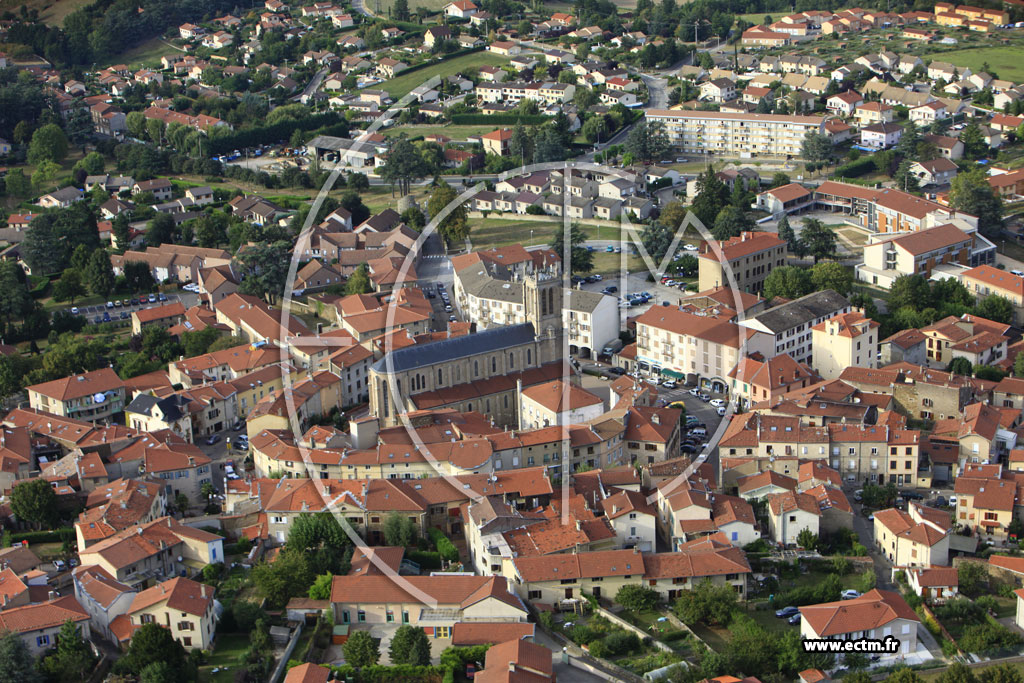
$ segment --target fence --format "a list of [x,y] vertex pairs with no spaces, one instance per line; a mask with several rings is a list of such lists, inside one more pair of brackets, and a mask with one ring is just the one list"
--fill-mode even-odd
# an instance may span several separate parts
[[293,632],[284,652],[269,679],[270,683],[276,683],[280,680],[286,669],[289,660],[297,644],[303,629],[303,625],[301,621]]

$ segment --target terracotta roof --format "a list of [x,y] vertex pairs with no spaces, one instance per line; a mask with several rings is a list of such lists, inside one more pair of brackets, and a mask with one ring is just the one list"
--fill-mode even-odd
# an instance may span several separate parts
[[645,572],[644,556],[632,550],[609,550],[590,552],[512,558],[518,575],[526,582],[547,581],[613,576],[643,576]]
[[1024,557],[1015,557],[1000,555],[991,555],[988,560],[989,564],[1020,574],[1024,574]]
[[288,670],[283,683],[327,683],[331,672],[330,668],[310,663],[303,663]]
[[730,547],[710,550],[685,550],[676,552],[648,554],[644,556],[646,571],[643,578],[650,580],[678,578],[695,578],[733,574],[743,574],[751,572],[744,552],[740,548]]
[[0,612],[0,630],[25,633],[58,627],[70,620],[77,623],[89,619],[89,615],[72,594],[48,602],[13,608]]
[[138,593],[132,602],[129,613],[135,613],[166,601],[167,609],[198,616],[205,615],[214,598],[214,588],[183,577],[175,577]]
[[603,403],[601,398],[574,384],[556,380],[524,389],[522,395],[529,398],[552,412],[558,413]]
[[877,589],[873,589],[860,597],[850,600],[800,607],[801,615],[819,637],[824,637],[879,628],[897,619],[904,619],[920,623],[915,613],[901,596],[894,592]]
[[937,567],[919,568],[911,568],[910,572],[916,575],[918,584],[922,587],[939,587],[958,586],[958,569],[951,567]]
[[514,640],[533,638],[535,631],[535,625],[530,623],[521,623],[499,622],[495,623],[483,622],[457,622],[452,629],[452,645],[461,647],[477,645],[503,643]]
[[520,640],[512,640],[491,647],[487,650],[484,669],[476,673],[475,679],[481,683],[530,683],[554,680],[552,651],[547,648],[528,641]]
[[797,489],[797,481],[787,476],[781,474],[773,470],[766,470],[766,471],[740,478],[737,482],[739,493],[746,493],[761,488],[769,486],[774,486],[791,491]]
[[76,374],[63,378],[27,387],[28,391],[41,394],[59,401],[66,401],[108,391],[123,389],[124,383],[111,368],[101,368],[94,371],[82,374]]
[[820,516],[820,510],[817,501],[814,497],[804,493],[798,493],[790,491],[768,495],[768,501],[772,514],[777,516],[793,510],[798,509],[816,516]]
[[1024,297],[1024,278],[988,265],[982,265],[966,271],[961,274],[961,278],[975,280],[993,288],[1008,292],[1019,297]]

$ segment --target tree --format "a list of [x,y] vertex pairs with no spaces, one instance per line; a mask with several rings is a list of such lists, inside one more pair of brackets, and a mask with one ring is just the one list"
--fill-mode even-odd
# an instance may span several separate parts
[[[355,189],[350,189],[343,193],[339,201],[340,206],[344,208],[351,213],[353,226],[358,226],[370,217],[371,213],[362,201],[360,196]],[[349,187],[352,188],[353,178],[358,176],[365,180],[364,174],[350,174]]]
[[853,277],[850,269],[836,262],[825,262],[816,264],[811,269],[811,280],[816,291],[831,289],[844,296],[849,295],[853,284]]
[[140,674],[146,667],[155,662],[167,663],[178,675],[177,681],[189,680],[192,669],[183,646],[175,639],[170,630],[156,623],[142,624],[134,633],[127,654],[116,662],[114,672]]
[[59,519],[56,496],[52,486],[43,478],[34,478],[17,484],[13,489],[11,495],[11,510],[18,519],[47,529],[55,527]]
[[977,678],[971,669],[961,662],[957,661],[948,667],[948,669],[938,676],[937,683],[977,683]]
[[781,266],[773,269],[766,278],[763,285],[763,296],[767,299],[778,297],[789,299],[794,299],[813,292],[813,284],[811,274],[807,269],[790,266]]
[[652,122],[645,119],[637,123],[629,133],[624,144],[625,150],[630,153],[639,161],[647,163],[663,158],[670,148],[670,142],[662,123],[656,121]]
[[418,530],[416,524],[408,517],[396,511],[392,511],[385,518],[382,527],[382,531],[386,544],[390,546],[395,546],[406,547],[412,544],[416,539],[418,535]]
[[171,214],[162,212],[156,214],[149,222],[147,226],[146,237],[146,241],[147,245],[156,247],[162,244],[173,242],[175,227],[175,220]]
[[48,275],[60,271],[63,265],[60,251],[54,248],[57,239],[50,220],[43,220],[39,217],[32,221],[31,228],[26,234],[21,246],[22,256],[35,273],[42,275]]
[[655,608],[659,600],[659,594],[653,589],[637,584],[628,584],[620,588],[615,597],[615,602],[632,611],[641,611]]
[[403,624],[395,632],[389,647],[389,655],[393,665],[404,665],[422,666],[430,664],[430,645],[424,629],[407,624]]
[[924,683],[922,678],[913,670],[904,667],[904,668],[899,669],[885,679],[885,683]]
[[641,243],[646,251],[656,263],[661,263],[668,251],[674,238],[677,224],[663,223],[659,220],[644,227],[641,233]]
[[106,296],[114,289],[114,276],[109,256],[103,249],[96,249],[90,256],[86,270],[86,278],[88,282],[90,291],[99,296]]
[[915,160],[918,146],[922,140],[920,130],[914,121],[909,121],[904,127],[899,140],[894,148],[897,156],[904,160]]
[[95,663],[95,659],[90,648],[83,639],[79,627],[73,622],[69,620],[63,624],[58,635],[56,648],[47,655],[41,662],[41,669],[57,681],[87,680],[88,675]]
[[318,576],[308,591],[308,597],[313,600],[329,600],[330,598],[332,584],[334,575],[330,573],[326,573]]
[[831,157],[832,151],[832,144],[831,140],[828,136],[821,134],[812,132],[808,132],[801,143],[801,155],[804,159],[813,163],[826,161]]
[[711,231],[714,238],[720,241],[725,241],[733,237],[738,237],[745,231],[750,231],[755,227],[753,221],[746,212],[734,205],[728,205],[721,209],[717,215]]
[[287,536],[287,546],[306,555],[309,561],[311,570],[318,575],[325,573],[344,574],[349,571],[348,559],[351,542],[339,522],[329,511],[315,514],[304,513],[295,518]]
[[816,264],[820,258],[829,258],[835,255],[836,236],[833,230],[825,225],[818,219],[811,218],[804,220],[800,238],[801,242],[806,249],[808,254],[812,255]]
[[980,301],[976,309],[977,314],[981,317],[998,322],[1008,324],[1012,321],[1014,313],[1013,304],[1006,298],[996,294],[990,294]]
[[404,134],[395,139],[385,158],[385,163],[380,172],[382,178],[392,186],[392,193],[397,183],[400,195],[409,194],[412,180],[424,176],[428,171],[425,161],[417,149]]
[[665,205],[659,216],[659,221],[670,228],[673,232],[683,225],[689,211],[685,205],[679,200],[672,200]]
[[[464,203],[459,203],[436,226],[438,234],[449,243],[465,241],[469,234],[469,223],[467,219],[468,213]],[[427,204],[427,212],[433,221],[444,209],[455,202],[459,195],[445,180],[436,183]]]
[[989,148],[985,140],[977,123],[971,122],[960,132],[959,139],[962,143],[964,147],[964,154],[965,158],[973,160],[980,159],[988,152]]
[[819,540],[817,535],[809,528],[804,528],[797,534],[797,541],[798,545],[806,550],[812,551],[817,547]]
[[283,607],[290,598],[308,594],[309,586],[313,583],[315,575],[310,568],[310,562],[305,553],[291,549],[286,546],[272,565],[262,562],[254,567],[251,574],[254,583],[261,593],[268,600],[268,607],[275,608]]
[[608,132],[608,128],[604,115],[594,115],[587,119],[582,127],[581,132],[585,140],[590,143],[598,143],[603,139],[607,139]]
[[960,173],[952,180],[949,196],[950,203],[953,208],[978,217],[979,230],[988,238],[997,238],[1003,226],[1003,208],[1002,201],[987,182],[987,177],[984,167],[976,166]]
[[21,635],[12,631],[8,631],[0,636],[0,683],[40,683],[43,679],[35,667],[35,659],[22,640]]
[[975,563],[964,562],[958,568],[958,577],[959,587],[962,592],[970,596],[976,594],[981,588],[982,583],[987,579],[987,571],[982,565]]
[[130,238],[130,224],[126,212],[122,212],[115,217],[112,222],[112,232],[113,240],[117,245],[116,249],[121,253],[128,249]]
[[977,679],[981,683],[1022,683],[1024,677],[1019,669],[1013,665],[1009,664],[999,664],[982,670]]
[[729,198],[728,189],[711,168],[709,168],[698,177],[696,183],[696,194],[691,205],[690,209],[697,219],[706,227],[712,227],[718,214],[727,203]]
[[518,156],[523,164],[527,163],[528,158],[532,157],[533,147],[533,141],[525,126],[519,121],[513,129],[512,136],[509,143],[509,150],[511,154]]
[[793,247],[797,240],[795,233],[790,224],[787,215],[783,214],[777,224],[777,229],[779,238],[785,241],[789,247],[791,251],[798,251]]
[[236,259],[237,271],[242,277],[239,289],[241,293],[260,297],[268,303],[273,304],[284,294],[289,270],[291,244],[283,240],[269,244],[258,244],[247,246]]
[[364,294],[372,292],[373,288],[369,278],[369,271],[367,263],[361,263],[347,280],[345,290],[346,294]]
[[408,4],[408,0],[396,0],[392,8],[392,15],[395,20],[400,21],[410,21],[410,14]]
[[920,187],[919,181],[916,175],[912,172],[911,168],[913,161],[910,159],[904,159],[900,164],[895,173],[895,179],[897,187],[904,192],[913,193],[919,191]]
[[141,261],[129,261],[122,264],[123,272],[128,289],[132,292],[146,292],[152,290],[156,284],[148,263]]
[[736,607],[736,592],[731,586],[725,584],[717,586],[713,584],[708,580],[703,580],[694,590],[683,593],[673,606],[673,611],[686,624],[704,623],[709,624],[729,624]]
[[846,669],[850,671],[860,671],[868,668],[869,661],[867,655],[863,653],[850,652],[845,654],[843,658],[843,664]]
[[1015,377],[1024,377],[1024,352],[1019,352],[1014,359],[1013,369],[1013,373]]
[[24,199],[32,193],[32,188],[30,179],[26,176],[22,168],[17,168],[10,171],[4,178],[4,184],[8,195],[12,197]]
[[23,274],[19,266],[12,260],[0,261],[0,314],[9,326],[14,319],[22,317],[32,309],[32,300]]
[[875,588],[877,580],[877,575],[873,569],[869,568],[860,575],[857,580],[857,588],[861,593],[865,593]]
[[[593,269],[593,254],[584,245],[587,239],[586,234],[578,223],[573,222],[570,227],[569,241],[570,247],[571,269],[573,273],[587,273]],[[550,244],[551,249],[565,262],[564,248],[565,237],[563,232],[559,230],[555,233]]]
[[930,301],[930,289],[927,280],[920,274],[903,275],[896,278],[890,288],[889,301],[889,310],[894,311],[906,307],[916,310],[920,307],[925,307],[921,304]]
[[379,659],[379,645],[369,632],[360,630],[351,634],[343,647],[345,660],[347,664],[357,667],[363,667],[375,665]]
[[28,156],[29,162],[37,165],[45,161],[50,161],[59,164],[64,160],[67,155],[69,143],[63,131],[58,125],[51,123],[38,128],[33,134],[29,147]]
[[127,114],[125,120],[126,128],[133,137],[140,139],[145,136],[146,128],[146,119],[144,115],[141,111],[134,111]]

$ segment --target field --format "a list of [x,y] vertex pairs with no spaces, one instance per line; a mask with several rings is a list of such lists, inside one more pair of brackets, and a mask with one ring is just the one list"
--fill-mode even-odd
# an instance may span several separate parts
[[395,78],[384,82],[376,86],[388,92],[393,99],[397,100],[435,75],[442,78],[459,73],[465,69],[487,65],[496,66],[501,66],[508,63],[508,58],[488,52],[477,52],[442,61],[431,66]]
[[403,133],[410,138],[422,138],[434,134],[444,135],[456,142],[465,141],[470,135],[480,135],[491,132],[496,128],[492,125],[410,125],[408,126],[394,126],[383,130],[383,135],[393,138]]
[[68,15],[84,6],[91,4],[95,0],[0,0],[0,12],[12,11],[17,13],[22,6],[38,10],[40,19],[45,23],[52,26],[62,25],[64,18]]
[[976,72],[981,71],[984,63],[988,62],[990,68],[999,78],[1019,82],[1024,79],[1024,46],[1020,45],[980,48],[976,48],[946,52],[936,55],[936,59],[948,62],[958,66],[967,67]]
[[123,63],[132,68],[151,67],[160,67],[160,58],[165,55],[181,52],[167,43],[161,38],[155,37],[117,55],[112,59],[111,63]]
[[[221,683],[227,683],[234,680],[235,674],[241,665],[240,658],[249,646],[249,636],[242,634],[220,634],[216,639],[213,650],[204,666],[200,667],[200,680]],[[213,668],[222,669],[216,673],[212,673]]]

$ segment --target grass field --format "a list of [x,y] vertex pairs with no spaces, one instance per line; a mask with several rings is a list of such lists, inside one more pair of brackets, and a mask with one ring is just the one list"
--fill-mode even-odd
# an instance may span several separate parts
[[[245,634],[222,634],[217,636],[213,651],[210,655],[205,666],[199,667],[200,681],[209,681],[219,683],[227,683],[234,680],[235,674],[241,665],[240,657],[249,648],[249,636]],[[220,668],[219,673],[212,673],[212,668]]]
[[464,141],[471,135],[481,135],[493,131],[496,127],[492,125],[413,125],[409,126],[396,126],[384,130],[383,135],[390,137],[395,137],[402,133],[411,138],[420,138],[435,134],[442,134],[457,142]]
[[393,99],[397,100],[435,75],[442,78],[453,75],[471,67],[477,67],[486,65],[495,66],[502,66],[509,62],[508,58],[488,52],[478,52],[442,61],[433,65],[381,83],[379,88],[387,91]]
[[37,9],[40,19],[45,23],[52,26],[62,25],[64,18],[68,15],[84,6],[91,4],[95,0],[0,0],[0,12],[12,11],[18,13],[21,7],[25,6],[29,9]]
[[[515,244],[527,246],[549,244],[554,234],[564,228],[560,218],[554,217],[549,221],[536,221],[511,218],[470,218],[472,229],[470,237],[475,249],[484,249]],[[589,239],[600,240],[614,240],[619,238],[621,232],[618,227],[606,226],[583,225],[582,227]],[[613,259],[617,268],[619,255],[613,253],[605,255]]]
[[951,63],[957,66],[968,67],[973,71],[981,71],[984,63],[988,62],[990,69],[997,74],[1000,79],[1012,80],[1018,82],[1024,79],[1024,46],[1018,45],[1013,45],[1002,47],[989,47],[950,51],[935,55],[936,59]]
[[146,41],[116,56],[111,62],[126,64],[131,68],[154,67],[160,68],[160,58],[165,55],[173,54],[179,51],[165,43],[161,38],[157,37]]

